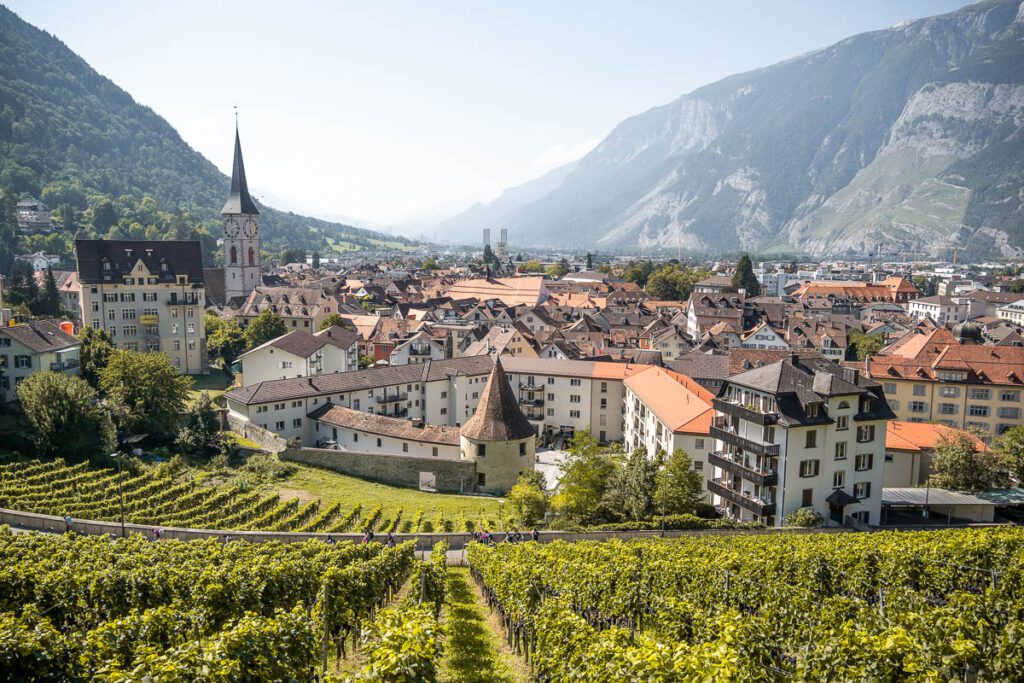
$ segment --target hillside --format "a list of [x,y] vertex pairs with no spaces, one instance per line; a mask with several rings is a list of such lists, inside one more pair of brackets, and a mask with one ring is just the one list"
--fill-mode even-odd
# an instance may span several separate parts
[[[852,37],[831,46],[766,68],[726,78],[622,122],[551,191],[486,217],[490,225],[466,225],[466,237],[477,234],[479,227],[507,227],[522,241],[555,246],[598,247],[680,247],[698,250],[802,250],[817,254],[896,252],[906,249],[969,247],[976,254],[1015,254],[1024,251],[1024,197],[1019,193],[1024,172],[1024,7],[1018,0],[991,0],[947,14]],[[449,222],[463,226],[465,215]]]
[[[77,212],[88,209],[92,195],[147,197],[154,199],[159,210],[172,213],[187,212],[193,220],[204,221],[212,234],[216,234],[218,213],[226,197],[229,181],[213,164],[185,143],[170,124],[150,109],[134,101],[130,95],[97,72],[58,39],[26,23],[5,7],[0,6],[0,187],[15,194],[28,193],[41,198],[53,207],[68,202]],[[386,235],[261,206],[266,249],[273,252],[285,246],[304,249],[327,248],[327,238],[365,246],[394,239]],[[225,155],[232,141],[225,139]]]

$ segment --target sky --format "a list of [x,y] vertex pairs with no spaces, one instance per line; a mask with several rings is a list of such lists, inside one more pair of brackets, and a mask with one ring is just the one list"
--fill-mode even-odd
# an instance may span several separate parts
[[327,218],[344,218],[369,227],[395,226],[396,233],[415,234],[431,223],[586,154],[620,121],[731,74],[756,68],[826,46],[854,34],[958,8],[962,0],[764,0],[476,1],[285,2],[190,0],[157,3],[122,0],[2,0],[25,20],[56,35],[97,70],[169,121],[188,143],[229,174],[237,105],[248,179],[256,197],[272,206]]

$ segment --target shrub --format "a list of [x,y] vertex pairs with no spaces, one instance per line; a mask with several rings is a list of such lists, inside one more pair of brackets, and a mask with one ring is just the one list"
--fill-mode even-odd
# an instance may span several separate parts
[[812,507],[802,507],[786,516],[785,521],[786,526],[810,528],[822,526],[824,520]]

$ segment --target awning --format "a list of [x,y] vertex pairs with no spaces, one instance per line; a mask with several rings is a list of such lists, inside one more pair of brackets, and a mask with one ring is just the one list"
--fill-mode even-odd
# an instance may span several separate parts
[[857,503],[858,499],[847,493],[842,489],[836,489],[826,498],[826,502],[841,507]]

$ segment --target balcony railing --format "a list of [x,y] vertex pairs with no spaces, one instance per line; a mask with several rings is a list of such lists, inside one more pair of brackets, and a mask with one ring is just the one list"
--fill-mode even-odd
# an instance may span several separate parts
[[394,394],[375,397],[378,404],[384,404],[405,401],[409,398],[407,393],[398,393]]
[[762,425],[770,425],[775,424],[778,418],[778,414],[774,412],[762,412],[759,408],[754,405],[744,405],[738,402],[727,399],[715,398],[713,401],[713,407],[717,410],[727,415],[735,417]]
[[69,359],[59,362],[54,362],[50,364],[51,371],[59,371],[78,368],[81,362],[77,359]]
[[544,407],[544,399],[542,398],[533,399],[529,398],[520,398],[518,403],[522,406],[527,407]]
[[168,305],[200,305],[200,297],[194,294],[190,295],[179,296],[175,293],[171,293],[168,303]]
[[378,415],[397,418],[403,418],[408,416],[408,409],[403,407],[402,409],[394,410],[393,411],[381,410]]
[[410,356],[431,356],[431,347],[417,347],[411,346],[408,352]]
[[754,441],[738,436],[735,432],[728,428],[723,428],[714,423],[710,429],[710,434],[711,438],[719,440],[748,452],[756,454],[764,457],[775,457],[779,455],[781,447],[777,444],[765,444]]
[[776,506],[773,502],[751,496],[740,491],[733,490],[720,480],[709,480],[707,484],[708,491],[755,514],[760,517],[767,517],[774,514]]
[[519,385],[520,389],[530,392],[541,391],[544,389],[545,385],[540,384],[533,384],[525,383],[521,382]]
[[741,458],[728,453],[708,453],[708,462],[712,465],[730,473],[763,486],[774,486],[777,482],[777,473],[773,471],[750,466]]

